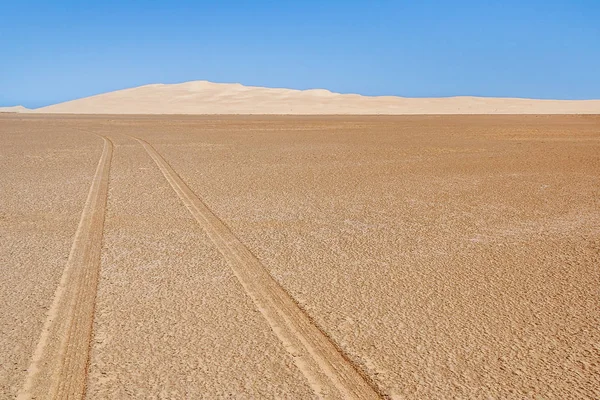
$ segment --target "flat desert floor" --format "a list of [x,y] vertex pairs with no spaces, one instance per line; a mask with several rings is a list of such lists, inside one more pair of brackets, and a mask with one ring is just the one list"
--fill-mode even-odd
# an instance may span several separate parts
[[167,398],[222,398],[561,399],[600,399],[600,116],[271,116],[63,116],[5,114],[0,119],[0,398],[84,397],[90,399]]

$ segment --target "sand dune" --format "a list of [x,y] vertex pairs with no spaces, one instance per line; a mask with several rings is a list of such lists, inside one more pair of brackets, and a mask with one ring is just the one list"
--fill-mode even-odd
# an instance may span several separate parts
[[240,84],[213,83],[205,81],[194,81],[178,84],[155,84],[111,92],[36,109],[35,112],[46,113],[103,114],[391,114],[596,114],[600,113],[600,100],[543,100],[508,98],[460,97],[438,98],[408,98],[389,96],[372,97],[353,94],[341,94],[322,89],[300,90],[244,86]]
[[20,105],[16,106],[6,107],[0,107],[0,113],[19,113],[30,112],[31,110]]

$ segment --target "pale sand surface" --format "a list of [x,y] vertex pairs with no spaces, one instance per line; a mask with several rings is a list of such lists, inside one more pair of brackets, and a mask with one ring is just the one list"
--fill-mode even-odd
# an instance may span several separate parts
[[[21,155],[48,135],[55,137],[49,148],[82,148],[64,159],[58,156],[44,161],[62,172],[19,189],[46,202],[46,193],[57,193],[59,200],[49,205],[53,212],[64,209],[72,228],[68,235],[21,232],[16,225],[38,213],[8,195],[2,222],[11,239],[0,247],[4,266],[12,275],[12,296],[0,312],[1,319],[16,313],[22,322],[11,325],[18,334],[2,336],[2,357],[22,357],[19,367],[0,377],[4,393],[15,393],[28,361],[20,352],[32,351],[62,268],[61,259],[53,260],[54,281],[31,275],[33,270],[46,273],[44,262],[23,266],[20,243],[26,239],[41,260],[61,252],[64,263],[101,148],[101,140],[84,132],[65,141],[69,128],[80,128],[112,137],[116,144],[111,174],[87,393],[87,397],[198,397],[311,397],[315,393],[229,268],[140,145],[122,134],[135,135],[151,143],[185,182],[236,235],[351,362],[372,381],[380,393],[395,398],[600,398],[600,116],[258,117],[113,117],[1,116],[2,142],[18,135],[16,146],[1,149],[3,169],[30,179],[37,174],[26,165]],[[2,172],[2,188],[17,184],[12,175]],[[41,304],[41,311],[27,302],[30,297]]]
[[18,106],[4,107],[0,107],[0,113],[23,113],[30,112],[31,110],[19,105]]
[[215,83],[204,81],[193,81],[179,84],[155,84],[101,94],[36,109],[32,112],[51,113],[99,114],[600,114],[600,100],[541,100],[529,99],[472,97],[468,96],[443,98],[410,98],[390,96],[364,96],[356,94],[341,94],[322,89],[300,90],[246,86],[238,84]]

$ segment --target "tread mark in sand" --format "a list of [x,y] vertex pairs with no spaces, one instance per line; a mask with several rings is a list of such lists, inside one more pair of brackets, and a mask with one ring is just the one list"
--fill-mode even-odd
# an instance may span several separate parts
[[144,148],[157,165],[166,179],[191,213],[226,259],[241,284],[271,327],[286,349],[292,356],[298,368],[302,372],[317,395],[326,398],[365,399],[377,399],[382,397],[369,382],[336,347],[332,342],[310,319],[291,297],[271,276],[262,264],[216,215],[193,192],[165,160],[150,144],[140,139],[135,138]]
[[103,151],[94,176],[73,242],[67,262],[42,329],[41,335],[28,368],[25,382],[16,399],[62,399],[83,398],[87,376],[90,343],[92,332],[100,265],[100,257],[107,198],[110,168],[114,146],[110,139],[101,136],[104,141]]

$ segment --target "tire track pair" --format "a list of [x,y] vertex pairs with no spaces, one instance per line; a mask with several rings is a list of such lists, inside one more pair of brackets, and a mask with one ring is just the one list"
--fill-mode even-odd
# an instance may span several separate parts
[[[41,335],[28,369],[25,383],[18,395],[18,400],[33,399],[65,399],[82,398],[85,393],[86,382],[100,265],[100,256],[107,199],[110,168],[114,146],[110,139],[103,137],[104,148],[93,179],[65,269],[43,326]],[[377,399],[380,395],[369,382],[337,348],[334,344],[310,319],[287,292],[273,279],[263,265],[215,214],[194,193],[156,150],[148,142],[135,138],[144,148],[188,209],[226,259],[237,278],[293,359],[317,395],[324,398]]]

